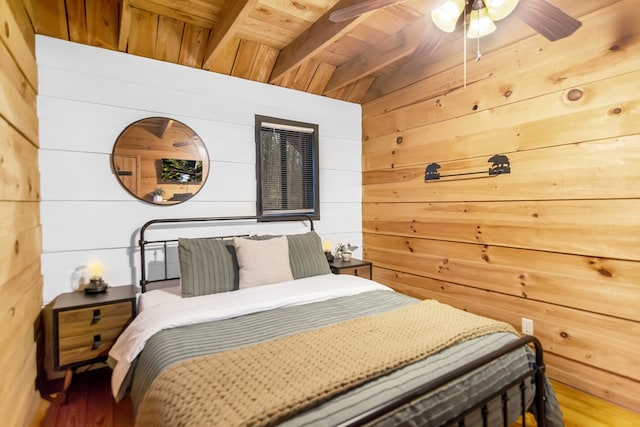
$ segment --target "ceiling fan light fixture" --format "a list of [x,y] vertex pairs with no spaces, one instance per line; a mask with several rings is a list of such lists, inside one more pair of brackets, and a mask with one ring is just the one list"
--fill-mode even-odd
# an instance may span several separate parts
[[489,16],[486,6],[485,8],[474,10],[470,13],[469,27],[467,33],[467,38],[479,38],[488,35],[492,33],[496,30],[496,25]]
[[494,21],[503,19],[513,12],[513,11],[518,4],[519,0],[484,0],[487,7],[489,17]]
[[454,31],[458,20],[465,7],[465,0],[448,0],[437,8],[432,11],[431,15],[433,23],[441,30],[450,33]]

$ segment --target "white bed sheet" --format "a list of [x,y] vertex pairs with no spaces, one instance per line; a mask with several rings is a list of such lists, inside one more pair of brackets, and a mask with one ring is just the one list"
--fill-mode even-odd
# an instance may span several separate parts
[[139,300],[140,312],[134,320],[119,337],[109,353],[110,358],[116,362],[112,376],[112,393],[116,396],[129,370],[131,364],[143,349],[147,340],[161,330],[181,326],[231,318],[272,309],[323,301],[335,298],[380,290],[392,291],[392,289],[376,282],[354,276],[327,274],[274,284],[191,298],[183,298],[178,294],[161,290],[155,290],[142,294]]

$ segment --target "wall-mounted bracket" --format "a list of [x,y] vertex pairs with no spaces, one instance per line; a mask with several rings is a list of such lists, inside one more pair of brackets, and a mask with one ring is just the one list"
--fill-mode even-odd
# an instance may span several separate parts
[[442,178],[451,178],[454,180],[458,177],[473,175],[475,175],[494,176],[511,173],[510,162],[507,156],[499,154],[496,154],[487,160],[492,164],[488,170],[488,175],[487,174],[487,170],[445,174],[441,175],[439,171],[441,165],[437,163],[431,163],[426,166],[424,178],[425,182],[440,180]]

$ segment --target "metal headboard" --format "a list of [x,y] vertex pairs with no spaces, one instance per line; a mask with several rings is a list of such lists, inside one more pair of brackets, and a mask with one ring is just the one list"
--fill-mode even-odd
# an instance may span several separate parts
[[[219,222],[222,223],[234,221],[243,221],[254,220],[262,222],[309,221],[310,231],[314,231],[314,226],[312,218],[306,214],[270,220],[263,217],[253,216],[217,217],[176,218],[158,219],[151,220],[147,222],[141,227],[139,244],[140,250],[141,272],[140,285],[142,292],[146,292],[148,284],[156,282],[171,280],[176,278],[168,278],[166,259],[165,257],[165,275],[164,279],[152,280],[147,280],[146,275],[146,259],[145,246],[149,244],[163,243],[166,257],[167,248],[166,243],[178,241],[176,239],[149,240],[145,240],[145,233],[150,227],[160,224],[191,223],[204,222],[215,223]],[[218,238],[236,237],[234,236],[214,236]]]

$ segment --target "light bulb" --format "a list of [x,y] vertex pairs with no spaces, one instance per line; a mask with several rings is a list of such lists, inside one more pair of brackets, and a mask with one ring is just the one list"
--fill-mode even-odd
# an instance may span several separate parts
[[440,30],[447,32],[452,32],[455,30],[458,19],[464,8],[464,0],[448,0],[439,7],[433,10],[431,16],[434,23]]
[[99,262],[94,262],[90,264],[89,264],[88,268],[90,277],[92,279],[97,279],[102,277],[103,269],[102,264]]
[[467,34],[467,38],[477,38],[482,37],[488,35],[492,33],[496,30],[496,26],[489,16],[486,8],[482,8],[471,12],[470,17],[469,28]]
[[513,12],[513,11],[518,4],[518,0],[485,0],[485,3],[488,10],[488,15],[491,19],[495,21],[503,19]]

